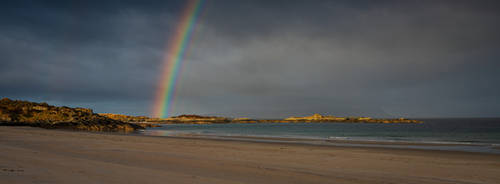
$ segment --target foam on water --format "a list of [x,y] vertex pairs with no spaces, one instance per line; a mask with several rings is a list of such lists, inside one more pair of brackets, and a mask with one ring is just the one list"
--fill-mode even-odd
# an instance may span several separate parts
[[[145,135],[164,136],[195,135],[200,136],[223,137],[247,137],[247,139],[256,138],[276,138],[307,139],[318,142],[318,140],[327,141],[358,141],[373,142],[369,145],[372,146],[377,142],[392,143],[398,143],[400,148],[403,144],[413,144],[404,146],[408,148],[424,148],[430,147],[436,149],[488,152],[493,153],[500,153],[499,147],[500,143],[500,119],[424,119],[424,124],[378,124],[356,123],[269,123],[247,124],[205,124],[201,125],[189,124],[179,124],[165,125],[162,127],[147,129],[141,133]],[[435,144],[431,146],[415,145],[416,144]],[[383,147],[391,147],[391,145],[383,144]]]

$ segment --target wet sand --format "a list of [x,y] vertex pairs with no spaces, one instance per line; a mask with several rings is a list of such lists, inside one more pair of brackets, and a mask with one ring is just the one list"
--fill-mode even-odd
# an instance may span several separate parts
[[230,141],[196,138],[182,138],[137,136],[114,134],[50,130],[27,127],[0,127],[0,183],[416,183],[500,183],[500,155],[496,154],[404,149],[326,146],[280,143],[270,143],[250,141]]

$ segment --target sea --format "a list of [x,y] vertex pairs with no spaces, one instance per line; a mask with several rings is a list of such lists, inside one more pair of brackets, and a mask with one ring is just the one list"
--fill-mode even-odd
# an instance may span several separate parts
[[216,139],[229,139],[266,142],[281,142],[340,146],[373,147],[405,148],[439,150],[478,152],[500,154],[500,118],[442,118],[440,119],[419,119],[425,123],[417,124],[406,124],[352,123],[259,123],[209,124],[166,124],[161,127],[149,128],[139,133],[143,135],[154,136],[189,137],[202,137]]

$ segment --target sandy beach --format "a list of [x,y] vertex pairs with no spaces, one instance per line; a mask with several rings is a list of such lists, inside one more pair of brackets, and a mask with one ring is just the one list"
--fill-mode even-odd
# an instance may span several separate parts
[[176,138],[122,135],[118,134],[51,130],[27,127],[0,127],[0,183],[416,183],[500,183],[500,155],[494,154],[404,149],[321,146],[279,143],[266,143],[239,141],[207,140],[200,138]]

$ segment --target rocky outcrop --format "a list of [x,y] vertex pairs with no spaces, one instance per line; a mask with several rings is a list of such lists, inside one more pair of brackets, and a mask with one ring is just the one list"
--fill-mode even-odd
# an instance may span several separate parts
[[212,116],[205,116],[195,115],[189,114],[191,115],[182,115],[161,119],[160,122],[169,123],[177,123],[196,124],[202,124],[221,123],[230,123],[231,121],[229,118]]
[[126,122],[145,122],[151,119],[151,118],[144,116],[132,116],[119,114],[105,113],[98,113],[99,115],[104,116],[109,118]]
[[151,123],[153,119],[145,116],[132,116],[119,114],[105,113],[98,113],[99,115],[112,119],[121,121],[126,122],[140,126],[144,128],[157,127],[161,127],[161,126],[155,123]]
[[231,120],[231,123],[258,123],[258,120],[247,118],[235,118]]
[[375,119],[368,117],[343,117],[327,116],[323,116],[319,114],[315,114],[311,116],[299,117],[291,117],[287,118],[280,122],[353,122],[374,123],[422,123],[422,121],[416,120],[412,120],[403,118],[393,119]]
[[49,105],[46,103],[39,103],[16,100],[11,100],[7,98],[0,99],[0,125],[11,126],[30,126],[46,128],[57,128],[81,130],[100,131],[131,131],[139,129],[143,129],[143,127],[118,120],[113,119],[93,113],[92,109],[82,108],[58,107]]
[[347,119],[343,117],[327,116],[323,116],[319,114],[313,114],[312,116],[298,117],[290,117],[283,120],[290,121],[343,121]]

